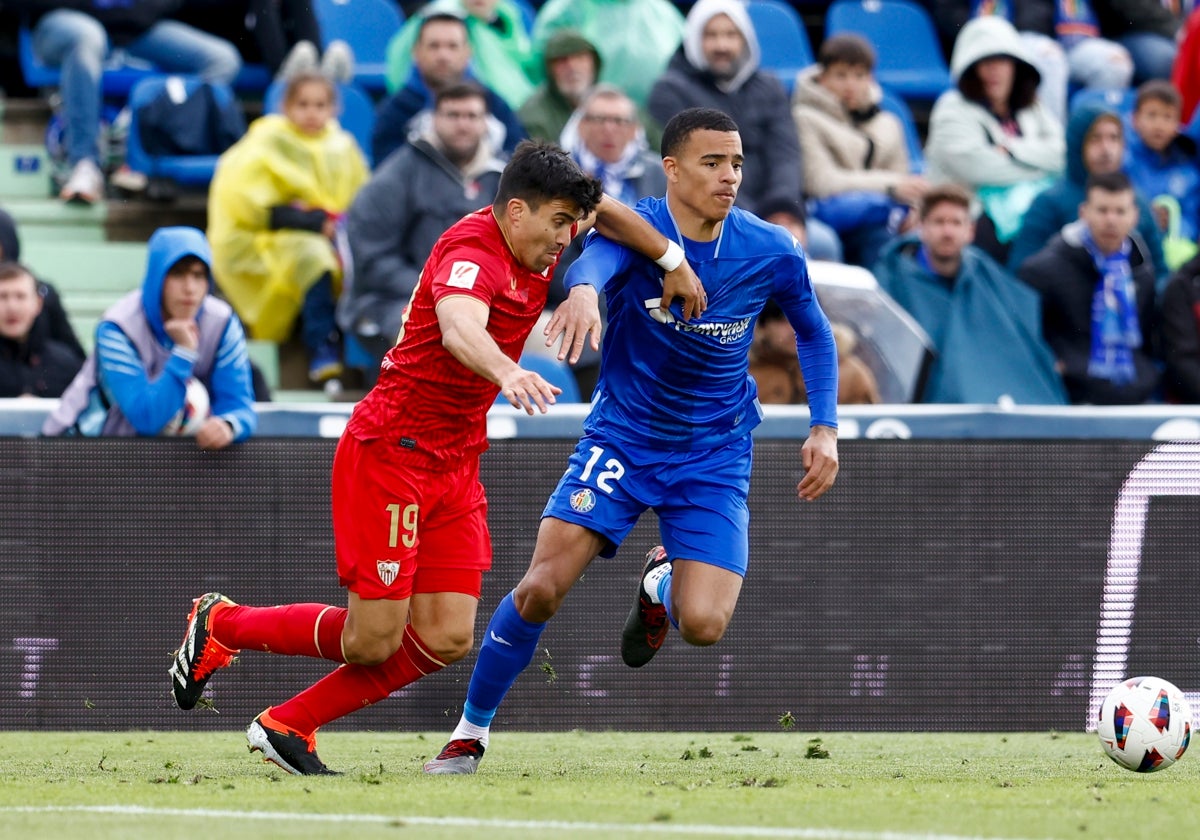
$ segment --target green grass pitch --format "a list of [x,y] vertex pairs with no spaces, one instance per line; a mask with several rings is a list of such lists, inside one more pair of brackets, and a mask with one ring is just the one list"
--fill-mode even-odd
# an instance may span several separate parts
[[342,777],[294,778],[248,754],[242,733],[119,732],[0,732],[0,838],[71,838],[75,840],[188,838],[452,838],[532,840],[536,838],[753,837],[847,840],[976,840],[980,838],[1186,839],[1200,837],[1200,759],[1189,756],[1160,773],[1138,775],[1109,762],[1092,734],[1025,733],[1018,734],[812,733],[784,731],[736,733],[497,732],[476,776],[428,777],[419,766],[440,748],[447,733],[420,734],[324,732],[320,740],[321,757]]

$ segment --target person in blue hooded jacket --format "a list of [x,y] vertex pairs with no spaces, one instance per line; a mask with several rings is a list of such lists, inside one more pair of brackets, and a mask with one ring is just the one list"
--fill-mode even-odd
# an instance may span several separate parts
[[928,333],[937,353],[919,400],[925,403],[995,403],[1003,399],[1020,404],[1066,405],[1064,386],[1055,368],[1055,357],[1041,335],[1041,303],[1038,295],[970,242],[975,237],[968,192],[953,184],[944,184],[933,188],[924,195],[919,210],[919,232],[898,238],[888,245],[873,270],[878,282]]
[[565,332],[562,351],[576,361],[589,334],[594,350],[600,325],[597,290],[603,287],[608,305],[608,327],[593,404],[567,469],[545,507],[530,567],[493,613],[469,684],[463,716],[445,748],[423,768],[429,774],[474,774],[486,747],[492,719],[509,688],[532,659],[542,631],[594,557],[611,558],[643,512],[652,507],[658,515],[663,543],[649,551],[621,640],[622,659],[629,667],[644,667],[660,649],[672,625],[688,644],[704,646],[719,642],[732,616],[748,566],[748,503],[753,431],[763,416],[747,360],[755,322],[768,299],[776,300],[792,324],[810,402],[809,436],[802,448],[798,499],[814,501],[832,486],[837,474],[837,354],[831,327],[816,299],[802,248],[787,231],[734,206],[743,162],[741,139],[735,120],[717,109],[691,108],[676,114],[664,128],[662,151],[668,194],[640,201],[636,210],[683,252],[703,283],[707,308],[687,321],[677,306],[661,310],[662,272],[655,264],[603,237],[592,236],[565,280],[575,290],[547,325],[552,339],[563,320],[590,324],[584,333]]
[[196,379],[208,390],[211,414],[196,433],[198,447],[217,450],[247,439],[257,428],[252,377],[244,330],[230,306],[212,295],[211,252],[204,234],[194,227],[159,227],[148,241],[147,268],[141,288],[125,295],[105,311],[97,328],[95,350],[41,428],[44,435],[81,434],[91,436],[153,436],[162,433],[183,410],[189,380]]
[[[1024,261],[1042,249],[1064,226],[1077,220],[1079,208],[1086,198],[1085,186],[1089,176],[1122,171],[1125,153],[1124,126],[1119,115],[1102,105],[1089,103],[1077,108],[1069,117],[1066,134],[1066,174],[1039,194],[1026,211],[1020,228],[1012,239],[1006,266],[1016,274]],[[1161,287],[1169,274],[1164,257],[1161,236],[1152,211],[1141,193],[1134,193],[1138,210],[1137,232],[1146,245],[1156,278]]]

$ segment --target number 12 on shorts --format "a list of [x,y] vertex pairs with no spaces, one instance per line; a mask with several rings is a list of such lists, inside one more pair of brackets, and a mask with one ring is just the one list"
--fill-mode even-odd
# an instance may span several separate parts
[[[619,481],[625,472],[625,468],[617,458],[610,458],[603,462],[604,469],[597,473],[595,483],[596,487],[608,494],[612,493],[615,488],[610,482]],[[603,448],[596,446],[590,448],[591,454],[580,476],[580,481],[589,482],[595,468],[605,454]]]

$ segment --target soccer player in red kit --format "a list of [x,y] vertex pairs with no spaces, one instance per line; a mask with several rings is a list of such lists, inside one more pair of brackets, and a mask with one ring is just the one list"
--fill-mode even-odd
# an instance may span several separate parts
[[[526,142],[519,146],[503,172],[495,203],[457,221],[435,244],[407,309],[397,343],[384,358],[376,386],[355,408],[335,453],[332,476],[332,509],[339,580],[349,591],[347,609],[317,603],[254,607],[237,604],[217,592],[196,599],[170,673],[174,698],[180,709],[194,709],[209,678],[241,650],[324,658],[342,665],[300,694],[259,714],[246,731],[251,748],[292,774],[330,774],[314,748],[317,729],[465,656],[471,648],[482,575],[492,564],[484,491],[479,479],[479,456],[486,447],[486,414],[499,391],[513,406],[544,413],[560,390],[517,363],[523,346],[545,305],[552,269],[571,238],[590,221],[601,232],[658,261],[664,269],[663,305],[680,296],[689,317],[704,310],[704,291],[679,250],[632,210],[602,195],[601,187],[556,146]],[[586,335],[598,333],[599,316],[594,297],[559,309],[547,343],[564,336],[560,356],[577,360]]]

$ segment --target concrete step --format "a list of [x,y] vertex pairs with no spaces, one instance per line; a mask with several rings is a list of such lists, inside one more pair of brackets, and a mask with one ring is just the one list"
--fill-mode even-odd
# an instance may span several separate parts
[[68,204],[54,198],[30,196],[15,198],[0,192],[0,202],[16,221],[22,242],[47,241],[54,243],[67,242],[102,242],[106,237],[105,230],[108,208],[103,203],[91,206]]

